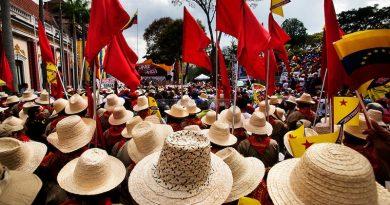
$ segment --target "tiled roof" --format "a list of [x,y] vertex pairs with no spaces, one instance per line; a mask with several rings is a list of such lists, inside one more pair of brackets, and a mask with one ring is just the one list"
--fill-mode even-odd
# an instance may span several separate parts
[[[39,18],[39,5],[32,0],[10,0],[10,2],[13,6],[17,7],[22,10],[38,18]],[[46,11],[45,12],[45,21],[53,25],[55,25],[55,22],[53,17],[50,12]]]

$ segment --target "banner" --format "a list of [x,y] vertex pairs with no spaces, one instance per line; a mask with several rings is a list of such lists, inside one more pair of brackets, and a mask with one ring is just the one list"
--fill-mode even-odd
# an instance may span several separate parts
[[334,115],[334,124],[339,124],[337,125],[345,124],[351,126],[358,126],[359,124],[359,119],[358,114],[360,110],[359,106],[359,102],[358,98],[354,97],[334,97],[334,107],[333,111]]
[[289,0],[271,0],[271,5],[270,10],[274,13],[283,17],[284,17],[284,14],[282,6],[283,6],[289,3],[291,1]]

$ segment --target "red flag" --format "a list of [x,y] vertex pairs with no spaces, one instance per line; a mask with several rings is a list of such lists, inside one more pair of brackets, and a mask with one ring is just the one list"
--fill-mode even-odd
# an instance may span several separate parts
[[120,34],[118,34],[117,37],[118,42],[121,47],[124,54],[129,64],[133,66],[129,66],[132,68],[133,72],[137,77],[140,81],[141,77],[135,68],[138,61],[138,57],[136,53],[129,47],[122,33]]
[[88,102],[88,107],[87,112],[89,117],[90,115],[91,119],[94,115],[94,106],[93,106],[94,104],[92,94],[92,90],[91,86],[87,86],[86,89],[86,94]]
[[54,57],[48,40],[46,34],[45,29],[40,19],[38,22],[38,31],[39,43],[41,51],[42,60],[46,63],[53,63],[54,65]]
[[[272,48],[269,52],[270,55],[269,60],[269,72],[268,93],[272,93],[274,92],[276,88],[275,83],[275,74],[277,70],[277,62],[273,51]],[[260,60],[256,65],[260,72],[258,72],[259,76],[259,78],[265,81],[266,81],[267,64],[268,58],[268,51],[265,51],[260,59]]]
[[327,57],[326,62],[326,66],[328,70],[327,77],[327,86],[328,96],[333,96],[337,93],[338,89],[345,85],[349,85],[350,79],[346,73],[339,58],[333,45],[333,43],[341,39],[342,37],[340,30],[341,30],[337,19],[334,7],[332,0],[325,0],[324,3],[325,23],[326,57]]
[[184,12],[183,33],[183,44],[182,51],[183,61],[194,64],[205,69],[210,72],[212,71],[212,67],[210,59],[205,50],[211,42],[207,36],[204,31],[198,24],[185,7],[184,8]]
[[288,34],[284,31],[274,19],[272,14],[270,11],[269,18],[269,30],[271,38],[270,43],[270,47],[274,49],[278,55],[281,60],[283,60],[284,63],[288,72],[292,71],[291,70],[288,57],[288,54],[286,50],[284,45],[291,39]]
[[243,28],[243,24],[242,19],[243,21],[244,7],[244,1],[242,0],[217,0],[216,5],[216,28],[220,31],[235,37],[238,39],[239,38]]
[[219,71],[221,78],[221,87],[223,91],[225,99],[230,99],[231,97],[232,90],[229,79],[227,69],[225,62],[224,55],[223,57],[222,50],[221,50],[218,45],[218,55],[219,67]]
[[122,31],[122,29],[126,27],[130,20],[130,18],[118,0],[92,0],[92,4],[90,14],[90,20],[86,48],[86,52],[85,56],[87,61],[91,64],[94,58],[103,47],[110,43],[113,38]]
[[51,86],[51,94],[54,98],[59,99],[59,98],[63,98],[64,96],[63,90],[60,77],[59,73],[57,73],[56,76],[56,83],[52,83]]
[[111,43],[108,45],[104,62],[104,68],[107,73],[113,76],[122,82],[132,90],[136,90],[140,83],[139,76],[137,72],[135,71],[134,64],[129,63],[128,58],[126,58],[123,47],[128,47],[127,43],[119,44],[122,33],[117,36],[115,36]]
[[4,81],[7,87],[12,91],[14,91],[13,80],[13,74],[10,67],[9,62],[5,54],[5,52],[3,49],[2,43],[1,38],[2,40],[1,32],[0,34],[0,73],[0,80]]

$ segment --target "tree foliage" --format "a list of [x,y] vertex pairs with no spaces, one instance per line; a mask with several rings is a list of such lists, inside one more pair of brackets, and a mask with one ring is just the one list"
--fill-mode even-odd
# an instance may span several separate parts
[[282,28],[288,33],[291,38],[292,39],[288,42],[291,46],[292,47],[301,47],[304,45],[305,45],[307,37],[308,37],[307,30],[302,22],[295,18],[287,18],[282,24]]
[[378,8],[378,3],[373,6],[369,6],[361,8],[345,11],[338,14],[338,20],[341,27],[345,33],[350,33],[370,29],[390,29],[390,7]]

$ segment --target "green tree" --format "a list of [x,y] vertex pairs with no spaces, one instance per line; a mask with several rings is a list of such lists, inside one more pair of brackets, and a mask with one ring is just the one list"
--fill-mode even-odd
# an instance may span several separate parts
[[345,33],[350,33],[370,29],[390,29],[390,7],[378,8],[378,3],[373,6],[369,6],[361,8],[345,11],[338,14],[338,20],[341,27]]
[[288,18],[290,19],[286,19],[282,24],[282,28],[288,33],[291,38],[292,39],[288,42],[291,46],[292,47],[301,47],[305,45],[308,34],[307,35],[307,30],[302,22],[295,18]]
[[306,43],[306,45],[309,45],[313,47],[320,47],[322,45],[323,37],[323,32],[317,32],[319,33],[315,33],[307,36]]

